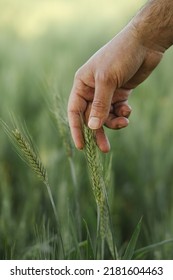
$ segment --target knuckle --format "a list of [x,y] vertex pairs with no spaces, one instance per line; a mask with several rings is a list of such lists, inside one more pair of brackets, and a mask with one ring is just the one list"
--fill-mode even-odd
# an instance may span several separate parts
[[113,76],[110,72],[106,71],[99,71],[96,75],[96,79],[98,83],[106,85],[111,85],[109,84],[113,85],[111,84],[116,84],[116,79],[115,75],[113,78]]
[[83,74],[83,71],[81,66],[76,72],[74,77],[76,78],[74,79],[80,79]]
[[103,72],[105,71],[99,71],[101,72],[97,73],[96,78],[97,82],[102,83],[107,83],[108,79],[109,79],[107,73]]
[[101,100],[94,100],[93,103],[93,107],[99,109],[99,110],[103,110],[103,112],[106,108],[106,107],[103,101]]

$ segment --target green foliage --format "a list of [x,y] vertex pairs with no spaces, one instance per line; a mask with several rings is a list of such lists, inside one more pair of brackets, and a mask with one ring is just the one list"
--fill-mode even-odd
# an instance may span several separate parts
[[[2,129],[0,135],[0,255],[0,259],[93,259],[97,257],[95,253],[97,238],[97,211],[85,160],[83,153],[76,151],[71,143],[68,126],[63,124],[67,117],[62,117],[66,109],[68,97],[71,89],[74,73],[79,66],[104,43],[115,34],[120,26],[115,24],[110,28],[99,20],[94,31],[92,22],[85,27],[82,19],[83,29],[79,30],[79,22],[69,25],[58,26],[49,26],[36,36],[26,37],[17,32],[13,26],[1,25],[0,48],[0,89],[1,93],[0,116],[9,125],[9,111],[26,123],[39,152],[39,157],[48,172],[52,195],[58,216],[63,245],[63,250],[57,227],[57,223],[47,191],[35,175],[17,156]],[[164,59],[149,79],[134,92],[129,101],[133,109],[129,127],[121,131],[106,131],[110,139],[112,159],[107,156],[103,157],[103,177],[105,181],[111,219],[110,226],[114,241],[117,247],[116,256],[140,259],[173,259],[172,243],[173,233],[173,181],[172,177],[173,147],[171,143],[173,136],[172,112],[173,94],[172,66],[170,62],[172,58],[172,49],[165,54]],[[104,259],[112,258],[109,247],[105,244]],[[139,234],[140,226],[135,227],[141,216],[143,216],[142,226]],[[52,107],[52,93],[57,96]],[[57,111],[61,117],[57,126]],[[110,23],[115,22],[115,16]]]

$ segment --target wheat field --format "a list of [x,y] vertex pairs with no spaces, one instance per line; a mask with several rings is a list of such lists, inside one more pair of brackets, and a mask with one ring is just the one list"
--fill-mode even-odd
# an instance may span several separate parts
[[72,86],[75,71],[99,48],[116,34],[130,19],[145,1],[110,0],[106,1],[52,0],[36,1],[0,0],[0,117],[1,121],[0,134],[0,259],[141,259],[173,259],[173,179],[172,175],[173,161],[173,121],[172,103],[173,99],[173,86],[171,61],[173,54],[171,49],[167,51],[163,60],[149,79],[134,91],[129,101],[133,110],[128,128],[117,131],[107,131],[111,145],[111,152],[105,156],[99,153],[90,132],[86,130],[89,140],[85,150],[81,153],[75,149],[71,140],[66,114],[68,97]]

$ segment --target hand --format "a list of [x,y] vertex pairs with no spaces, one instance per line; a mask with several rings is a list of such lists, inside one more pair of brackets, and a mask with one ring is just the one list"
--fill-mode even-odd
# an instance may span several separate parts
[[125,127],[128,125],[128,116],[130,115],[131,109],[128,103],[128,97],[132,90],[147,78],[160,61],[162,57],[162,52],[148,48],[144,45],[138,32],[132,22],[107,44],[89,59],[87,63],[82,66],[76,73],[72,90],[69,98],[68,109],[68,116],[72,137],[77,148],[81,150],[84,146],[84,142],[82,130],[81,117],[87,122],[89,127],[95,130],[97,144],[102,152],[108,152],[110,148],[108,140],[104,132],[103,127],[104,125],[112,129],[117,129]]

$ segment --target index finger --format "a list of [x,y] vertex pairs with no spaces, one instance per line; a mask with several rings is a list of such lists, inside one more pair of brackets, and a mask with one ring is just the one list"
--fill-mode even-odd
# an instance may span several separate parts
[[81,95],[81,91],[85,91],[85,86],[84,84],[83,86],[81,81],[80,84],[76,83],[74,83],[69,99],[68,106],[68,119],[70,127],[72,138],[77,149],[83,149],[84,147],[84,141],[82,129],[82,120],[84,116],[84,112],[85,112],[87,106],[87,102],[83,96]]

